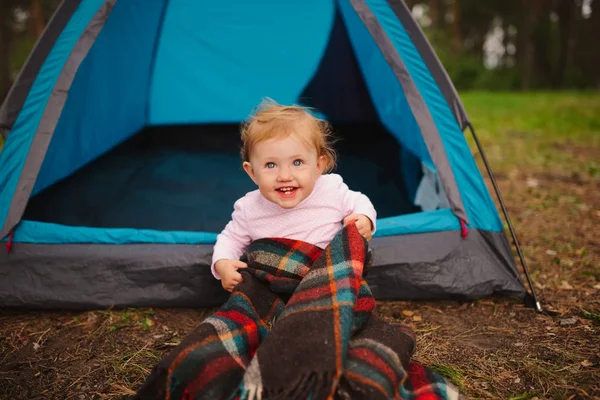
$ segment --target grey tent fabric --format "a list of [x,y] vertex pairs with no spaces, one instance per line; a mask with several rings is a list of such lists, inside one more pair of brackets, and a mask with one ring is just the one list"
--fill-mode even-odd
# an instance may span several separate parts
[[[221,304],[229,296],[210,272],[212,245],[95,245],[91,244],[71,245],[17,244],[11,254],[0,250],[0,303],[3,307],[49,309],[89,309],[112,307],[207,307]],[[526,292],[515,265],[511,258],[507,241],[502,232],[495,233],[472,230],[464,240],[459,231],[452,231],[378,238],[373,239],[370,244],[373,252],[373,265],[366,277],[376,299],[414,300],[419,299],[475,299],[495,294],[525,298]]]
[[467,299],[475,299],[496,294],[525,298],[526,292],[522,280],[510,252],[510,247],[503,232],[493,232],[470,230],[468,235],[464,240],[458,231],[449,231],[381,238],[374,239],[371,245],[374,252],[374,268],[369,273],[367,279],[373,292],[381,299],[446,299],[450,298]]
[[0,252],[0,306],[12,308],[48,309],[85,309],[104,308],[112,306],[125,307],[159,306],[166,307],[206,307],[216,305],[225,300],[228,294],[210,272],[210,257],[212,246],[140,244],[126,245],[97,245],[91,244],[55,245],[15,243],[12,253]]

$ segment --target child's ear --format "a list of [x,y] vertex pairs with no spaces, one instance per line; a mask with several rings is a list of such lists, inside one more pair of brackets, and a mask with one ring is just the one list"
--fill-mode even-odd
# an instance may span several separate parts
[[253,168],[251,164],[249,162],[245,161],[242,165],[245,171],[255,184],[257,183]]
[[317,170],[320,176],[323,172],[324,171],[327,164],[327,158],[323,155],[322,155],[318,157],[317,166]]

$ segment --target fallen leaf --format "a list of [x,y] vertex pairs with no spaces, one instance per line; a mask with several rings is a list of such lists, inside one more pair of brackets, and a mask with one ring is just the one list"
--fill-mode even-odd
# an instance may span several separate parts
[[590,208],[587,204],[581,203],[583,204],[579,204],[578,207],[581,211],[585,212],[590,210]]
[[569,317],[571,318],[566,318],[561,320],[560,323],[561,326],[572,325],[577,323],[577,319],[573,317]]
[[136,393],[134,391],[124,386],[120,385],[116,383],[112,383],[112,385],[111,386],[116,389],[122,391],[118,394],[135,395]]
[[565,280],[564,279],[561,283],[561,286],[560,284],[559,289],[567,290],[571,290],[574,288]]
[[409,317],[414,315],[414,312],[408,310],[404,310],[403,312],[402,310],[402,314],[406,315],[404,316],[409,316]]
[[596,284],[598,285],[594,285],[593,288],[596,289],[600,289],[600,284]]
[[416,315],[412,317],[413,321],[417,322],[422,320],[421,316]]
[[146,317],[142,322],[142,329],[145,331],[149,329],[150,329],[151,326],[153,326],[153,322],[150,318]]
[[503,371],[499,373],[498,372],[497,376],[500,380],[511,379],[512,379],[516,376],[509,371]]
[[530,188],[535,188],[539,186],[539,182],[537,179],[531,178],[527,178],[526,182],[526,186]]
[[554,250],[546,250],[545,254],[546,253],[548,255],[552,256],[556,256],[557,254],[558,253]]
[[593,363],[586,359],[587,360],[582,361],[581,364],[584,367],[589,367],[593,366]]

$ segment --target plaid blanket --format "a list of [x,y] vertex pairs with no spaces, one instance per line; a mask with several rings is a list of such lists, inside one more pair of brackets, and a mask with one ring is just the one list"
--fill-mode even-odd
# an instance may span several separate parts
[[352,224],[340,231],[325,250],[301,241],[282,239],[262,239],[252,243],[243,258],[250,267],[241,271],[244,280],[234,291],[227,302],[214,314],[205,320],[159,363],[136,395],[135,399],[354,399],[409,399],[430,400],[459,398],[456,389],[434,372],[410,360],[415,348],[415,335],[409,327],[385,322],[374,314],[375,302],[363,277],[363,270],[370,262],[366,242]]

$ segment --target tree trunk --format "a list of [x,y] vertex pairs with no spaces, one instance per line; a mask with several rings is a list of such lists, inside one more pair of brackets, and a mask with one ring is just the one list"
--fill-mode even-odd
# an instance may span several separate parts
[[521,26],[518,33],[518,45],[517,49],[518,55],[518,59],[521,72],[521,90],[528,90],[532,87],[533,61],[535,56],[534,51],[535,51],[532,34],[532,29],[535,19],[534,9],[531,6],[531,0],[522,0],[522,13]]
[[42,34],[45,28],[45,22],[43,13],[41,5],[39,0],[31,0],[29,8],[30,17],[29,18],[29,33],[30,37],[38,39]]
[[553,81],[553,88],[558,89],[562,88],[564,84],[566,72],[570,61],[572,29],[573,29],[573,20],[577,11],[575,2],[571,0],[559,0],[557,7],[557,12],[559,19],[559,28],[558,32],[559,36],[559,51],[557,59],[556,72]]
[[536,82],[538,86],[547,87],[552,84],[555,69],[551,51],[553,46],[552,23],[550,17],[552,11],[552,4],[551,0],[538,0],[532,3],[536,5],[535,14],[535,23],[533,29],[533,41],[535,49],[534,66],[534,71],[536,78]]
[[2,103],[7,94],[11,84],[10,57],[13,38],[12,26],[13,22],[12,15],[12,5],[6,1],[0,1],[0,55],[2,55],[0,58],[0,103]]
[[595,80],[596,84],[596,89],[600,91],[600,53],[597,49],[598,43],[597,39],[591,39],[600,37],[600,0],[593,0],[591,4],[592,12],[590,16],[593,32],[590,38],[589,46],[592,56],[592,64],[594,68],[596,76]]
[[444,23],[444,15],[441,3],[441,0],[428,0],[429,12],[428,14],[431,19],[431,26],[437,30],[443,27]]
[[462,50],[463,44],[463,40],[461,28],[461,16],[459,0],[452,0],[452,13],[453,17],[452,28],[452,47],[454,51],[458,53]]

